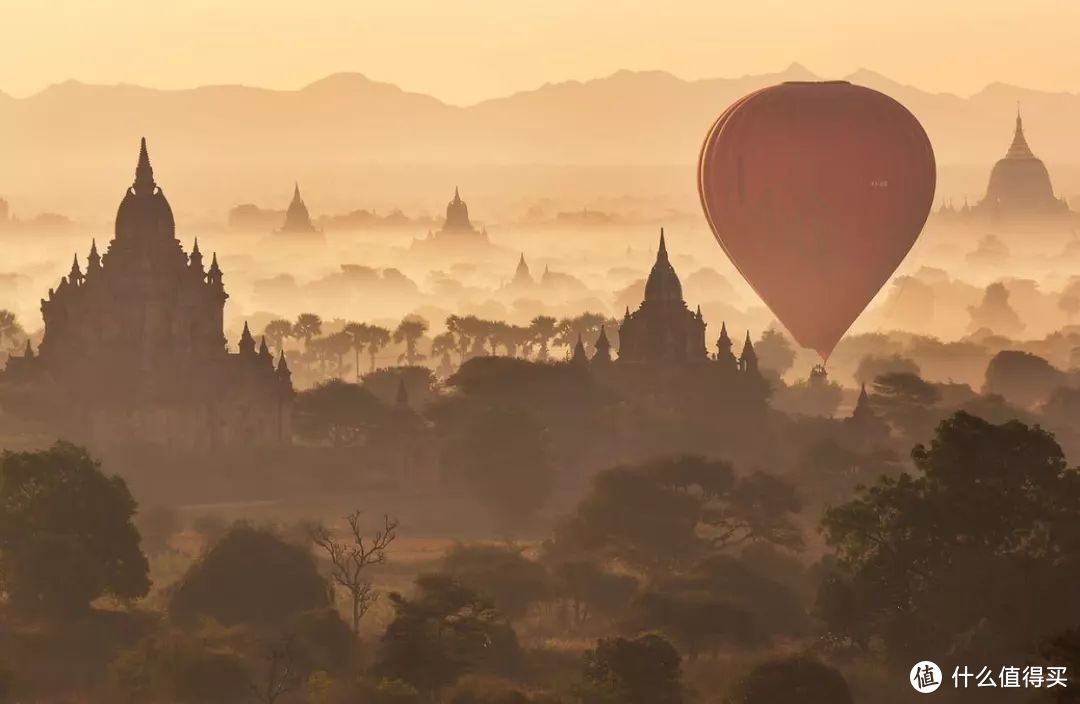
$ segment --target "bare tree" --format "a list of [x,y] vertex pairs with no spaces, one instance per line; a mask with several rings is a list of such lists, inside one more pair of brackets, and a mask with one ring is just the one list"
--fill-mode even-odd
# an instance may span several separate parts
[[357,511],[346,517],[350,528],[351,540],[336,542],[324,525],[312,531],[312,541],[325,551],[332,565],[331,579],[349,593],[352,603],[352,629],[355,637],[359,637],[359,622],[379,597],[366,573],[366,568],[385,561],[387,548],[395,540],[398,521],[384,514],[384,527],[369,540],[365,538],[360,522],[361,513]]
[[275,704],[280,697],[299,688],[304,681],[296,646],[296,637],[292,634],[285,634],[280,641],[270,644],[266,653],[267,669],[265,679],[257,684],[252,682],[250,686],[254,699],[262,704]]

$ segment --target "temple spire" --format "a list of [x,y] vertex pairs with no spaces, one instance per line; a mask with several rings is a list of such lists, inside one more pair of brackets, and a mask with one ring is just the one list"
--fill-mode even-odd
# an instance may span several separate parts
[[245,322],[239,343],[239,352],[243,355],[253,356],[256,352],[255,343],[247,322]]
[[595,346],[595,352],[592,359],[593,362],[608,362],[612,361],[611,350],[611,345],[606,333],[606,326],[602,326],[600,334]]
[[141,140],[140,149],[133,188],[137,195],[149,195],[153,193],[156,186],[148,154],[146,139],[144,136]]
[[1030,148],[1027,143],[1023,130],[1022,119],[1018,102],[1014,138],[1005,158],[1016,159],[1031,159],[1035,158]]
[[69,280],[76,285],[80,284],[84,278],[78,262],[77,253],[75,253],[73,259],[72,267],[69,274]]
[[742,370],[756,372],[758,371],[758,362],[754,348],[750,338],[749,331],[747,331],[742,351],[739,358],[739,363]]
[[88,260],[87,273],[99,270],[101,267],[100,263],[101,259],[96,246],[96,238],[92,242],[92,246],[88,256]]
[[668,253],[666,247],[664,229],[661,227],[659,246],[657,254],[657,262],[668,262]]
[[585,349],[581,333],[579,333],[570,362],[573,365],[587,365],[588,359]]

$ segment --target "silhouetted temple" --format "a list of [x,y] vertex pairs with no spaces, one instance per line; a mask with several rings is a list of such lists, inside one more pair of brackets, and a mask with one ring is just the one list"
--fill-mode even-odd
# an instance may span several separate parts
[[[700,309],[692,312],[684,301],[681,283],[669,259],[664,232],[661,230],[656,260],[646,281],[644,299],[636,312],[627,309],[618,330],[618,366],[627,367],[637,363],[655,363],[667,366],[683,366],[704,363],[721,370],[748,374],[760,378],[757,359],[748,331],[738,359],[732,352],[733,344],[723,323],[716,344],[717,352],[712,356],[706,348],[705,335],[706,324]],[[606,329],[602,329],[591,362],[605,362],[612,359],[611,345]],[[586,359],[584,346],[579,338],[570,361],[580,363]]]
[[640,307],[632,313],[627,309],[619,331],[620,348],[619,361],[704,361],[709,357],[705,341],[705,324],[699,308],[696,312],[690,311],[683,298],[681,283],[669,259],[662,229],[656,260],[646,281],[644,299]]
[[294,187],[294,194],[286,212],[284,221],[279,232],[287,234],[311,234],[319,232],[312,223],[309,212],[300,194],[297,182]]
[[474,245],[479,244],[485,245],[489,244],[486,228],[477,229],[470,219],[467,203],[460,196],[459,190],[456,186],[453,199],[447,204],[445,218],[442,228],[435,233],[429,232],[426,239],[417,241],[419,243],[452,244]]
[[31,386],[65,412],[74,428],[99,445],[145,443],[186,448],[243,447],[285,443],[290,436],[291,377],[283,357],[276,365],[265,343],[257,346],[246,324],[236,353],[228,352],[223,331],[223,310],[227,296],[216,254],[207,270],[197,240],[189,257],[177,239],[171,208],[155,178],[143,139],[133,185],[127,190],[116,214],[115,236],[102,255],[93,241],[83,272],[76,257],[69,272],[40,304],[46,330],[36,356],[28,346],[24,356],[11,358],[4,373],[10,381]]
[[1059,216],[1070,212],[1066,200],[1055,197],[1048,170],[1044,164],[1031,150],[1024,135],[1021,115],[1018,109],[1013,140],[1005,156],[996,163],[991,172],[985,198],[970,209],[973,213],[993,218],[1008,218],[1055,215]]
[[520,256],[513,276],[511,280],[502,287],[503,292],[513,294],[521,294],[529,292],[536,288],[537,282],[532,275],[523,253]]

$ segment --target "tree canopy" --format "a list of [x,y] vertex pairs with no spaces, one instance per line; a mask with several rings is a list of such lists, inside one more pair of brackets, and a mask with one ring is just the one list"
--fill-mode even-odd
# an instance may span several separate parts
[[919,653],[1026,647],[1053,632],[1060,624],[1080,622],[1080,605],[1068,596],[1080,575],[1080,536],[1075,519],[1080,511],[1080,471],[1067,467],[1061,449],[1048,432],[1016,421],[995,425],[961,412],[940,423],[929,446],[917,445],[912,454],[918,473],[884,478],[860,492],[855,500],[827,511],[823,524],[826,539],[839,555],[839,571],[829,577],[821,592],[819,607],[832,633],[866,649],[877,642],[899,658]]
[[124,600],[145,596],[149,590],[148,562],[139,545],[139,535],[132,522],[137,507],[123,479],[106,476],[86,450],[61,441],[47,450],[32,452],[6,452],[0,461],[0,579],[12,603],[30,612],[58,616],[87,609],[91,601],[107,594]]

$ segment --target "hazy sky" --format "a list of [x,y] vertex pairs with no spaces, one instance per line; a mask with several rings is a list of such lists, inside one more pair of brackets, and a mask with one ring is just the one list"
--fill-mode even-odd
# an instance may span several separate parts
[[0,0],[0,91],[22,97],[67,78],[96,83],[125,82],[170,89],[212,83],[238,83],[294,89],[333,72],[354,71],[461,105],[554,81],[595,78],[622,68],[667,70],[687,79],[777,71],[796,60],[823,76],[839,76],[862,66],[926,89],[970,93],[995,80],[1036,88],[1080,91],[1080,0],[664,0]]

